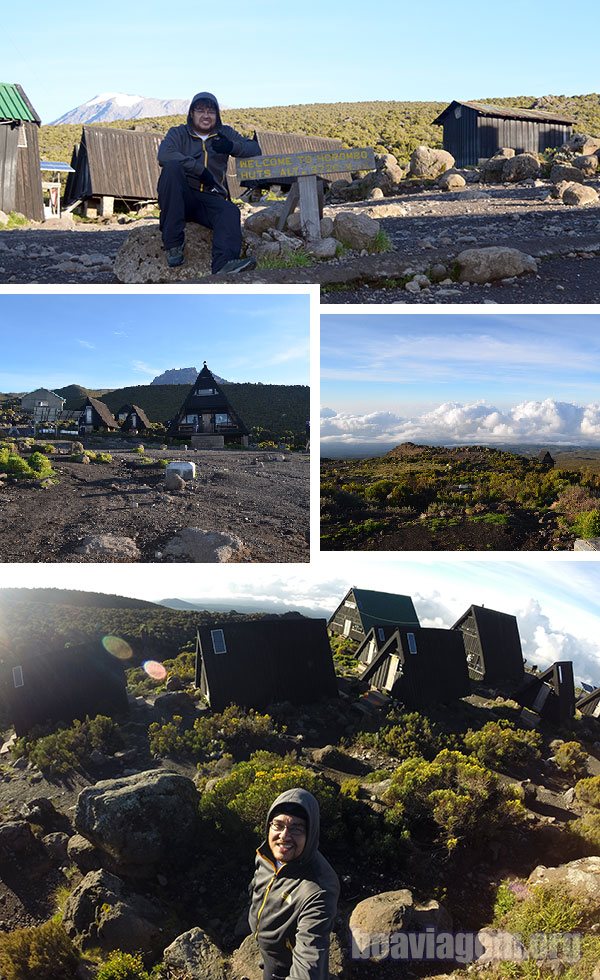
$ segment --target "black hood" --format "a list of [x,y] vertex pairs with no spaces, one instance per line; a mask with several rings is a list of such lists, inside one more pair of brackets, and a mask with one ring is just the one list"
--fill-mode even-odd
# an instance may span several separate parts
[[217,98],[210,92],[200,92],[195,94],[191,100],[188,112],[187,121],[188,126],[192,127],[192,118],[191,111],[193,104],[199,101],[204,100],[213,102],[216,106],[217,112],[216,123],[216,127],[219,128],[222,126],[222,122],[220,114],[220,109]]
[[[320,827],[320,816],[319,805],[315,797],[307,790],[300,788],[294,788],[283,793],[276,798],[269,810],[266,822],[266,841],[268,841],[268,830],[274,809],[285,803],[293,803],[299,805],[306,812],[308,820],[307,835],[305,847],[300,857],[289,863],[295,866],[310,862],[314,857],[319,847]],[[268,842],[266,848],[269,854]]]

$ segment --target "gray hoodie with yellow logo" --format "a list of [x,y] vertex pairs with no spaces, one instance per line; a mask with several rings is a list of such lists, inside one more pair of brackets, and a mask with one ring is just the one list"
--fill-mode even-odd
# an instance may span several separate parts
[[[267,816],[266,839],[257,850],[255,874],[251,886],[250,926],[257,939],[261,951],[277,964],[277,974],[292,980],[326,980],[329,976],[329,953],[330,935],[336,913],[340,887],[338,878],[332,867],[319,851],[320,818],[318,802],[310,792],[300,787],[282,793],[273,803]],[[298,858],[281,865],[279,869],[268,845],[268,829],[274,809],[284,803],[293,803],[301,806],[308,815],[307,839],[304,849]]]

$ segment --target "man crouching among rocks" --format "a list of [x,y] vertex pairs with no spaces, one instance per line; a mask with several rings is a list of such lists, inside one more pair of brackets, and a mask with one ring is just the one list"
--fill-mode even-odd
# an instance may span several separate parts
[[261,153],[258,141],[244,138],[234,129],[222,123],[217,99],[210,92],[200,92],[192,98],[186,124],[170,128],[158,149],[158,161],[162,169],[158,184],[158,200],[160,211],[160,227],[169,267],[180,266],[184,260],[184,238],[186,221],[192,221],[213,230],[212,259],[212,272],[238,272],[255,267],[255,259],[240,259],[242,240],[239,209],[231,202],[226,182],[228,157],[252,157]]
[[267,839],[257,850],[256,869],[251,885],[250,927],[257,940],[263,960],[264,980],[328,980],[330,935],[336,912],[339,893],[339,880],[332,867],[318,850],[320,827],[319,804],[311,793],[301,788],[296,788],[280,794],[269,810],[266,829]]

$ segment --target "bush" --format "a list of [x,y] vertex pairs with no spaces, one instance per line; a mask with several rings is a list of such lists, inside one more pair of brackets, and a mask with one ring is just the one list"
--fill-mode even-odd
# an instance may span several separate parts
[[0,976],[5,980],[69,980],[76,976],[76,970],[80,957],[61,923],[52,920],[39,926],[18,929],[0,937]]
[[600,775],[596,775],[588,778],[582,779],[576,784],[575,789],[576,796],[579,801],[595,808],[600,809]]
[[96,976],[96,980],[152,980],[152,978],[160,975],[157,967],[150,973],[145,969],[141,954],[128,954],[118,950],[113,952],[107,961],[101,965]]
[[594,854],[600,855],[600,814],[596,813],[589,813],[569,824],[569,832],[577,837],[590,846]]
[[50,475],[53,473],[52,467],[50,462],[46,456],[39,452],[34,452],[29,458],[28,462],[30,467],[36,475],[42,477]]
[[224,711],[196,719],[191,729],[184,729],[182,716],[174,716],[173,720],[165,724],[152,723],[148,729],[150,751],[156,756],[190,757],[200,761],[215,755],[228,752],[239,758],[246,758],[254,751],[262,747],[276,747],[281,735],[269,714],[261,714],[253,709],[244,709],[231,704]]
[[113,459],[112,455],[108,452],[99,452],[95,454],[94,463],[111,463]]
[[412,757],[419,756],[429,760],[433,759],[444,746],[442,736],[435,731],[429,719],[416,711],[400,715],[396,723],[381,730],[378,740],[378,746],[393,755],[403,760]]
[[596,509],[580,513],[573,523],[573,530],[580,538],[587,539],[600,536],[600,510]]
[[511,933],[519,935],[526,944],[534,934],[545,933],[569,933],[577,930],[583,925],[585,918],[585,909],[583,904],[574,900],[569,893],[543,886],[534,886],[529,889],[525,885],[521,885],[519,891],[524,896],[519,902],[518,897],[513,906],[493,924]]
[[507,719],[487,722],[479,731],[468,730],[464,736],[465,747],[484,765],[502,771],[507,771],[514,767],[523,768],[540,758],[541,736],[537,732],[514,728]]
[[459,752],[445,749],[431,762],[417,758],[406,760],[395,772],[384,799],[391,805],[387,815],[388,822],[430,842],[440,841],[450,850],[461,844],[468,846],[479,845],[498,833],[503,833],[519,824],[524,816],[524,808],[512,789],[501,786],[497,775],[474,759]]
[[557,766],[566,774],[575,777],[582,777],[588,772],[588,757],[586,752],[582,748],[579,742],[575,741],[570,741],[561,743],[554,753],[554,759]]
[[64,727],[50,734],[24,737],[17,740],[14,751],[15,755],[24,757],[43,772],[56,775],[63,775],[83,766],[88,762],[91,752],[95,750],[106,753],[111,753],[122,747],[122,739],[118,727],[112,719],[106,716],[99,715],[93,718],[86,717],[85,721],[75,720],[70,727]]

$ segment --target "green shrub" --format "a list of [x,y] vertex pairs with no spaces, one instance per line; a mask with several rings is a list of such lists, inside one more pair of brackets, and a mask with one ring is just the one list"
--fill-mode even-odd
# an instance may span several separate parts
[[494,921],[498,920],[508,913],[514,906],[517,902],[517,896],[509,881],[502,881],[498,887],[495,898],[494,905]]
[[500,784],[498,776],[474,759],[459,752],[445,749],[431,762],[418,758],[407,759],[395,772],[385,798],[390,807],[387,816],[388,822],[430,842],[441,841],[450,851],[458,845],[475,846],[500,832],[504,833],[519,824],[524,817],[525,810],[513,790]]
[[594,854],[600,855],[600,814],[596,813],[587,813],[582,817],[569,823],[569,832],[577,837],[591,847]]
[[581,538],[586,539],[600,536],[600,509],[595,509],[580,513],[573,523],[573,532]]
[[366,487],[364,494],[365,498],[369,500],[384,501],[394,488],[395,486],[395,481],[387,479],[382,479],[370,484]]
[[24,459],[18,454],[7,449],[0,449],[0,473],[5,473],[12,476],[21,477],[32,477],[36,475],[34,471]]
[[139,455],[142,456],[145,454],[145,447],[142,445],[140,445],[136,447],[134,451]]
[[105,753],[111,753],[122,747],[122,740],[118,727],[112,719],[106,716],[99,715],[93,718],[86,717],[85,721],[75,720],[71,726],[60,728],[56,731],[46,735],[32,735],[18,739],[13,750],[15,755],[24,757],[43,772],[55,775],[63,775],[85,765],[89,760],[90,754],[95,750]]
[[261,714],[253,709],[243,709],[231,704],[221,713],[212,714],[195,719],[192,729],[184,729],[182,716],[176,716],[167,724],[152,723],[148,729],[150,751],[156,756],[190,757],[198,761],[204,760],[214,755],[228,752],[238,758],[246,758],[254,751],[262,747],[276,747],[281,736],[270,715]]
[[111,463],[113,459],[112,455],[108,452],[99,452],[95,454],[94,463]]
[[69,980],[76,976],[76,970],[80,957],[61,923],[52,920],[39,926],[22,928],[0,936],[0,976],[5,980]]
[[512,907],[495,924],[503,929],[520,936],[526,944],[533,934],[546,933],[567,933],[575,931],[581,927],[585,920],[585,905],[573,899],[572,895],[559,889],[552,889],[546,886],[534,886],[530,888],[521,885],[522,900],[517,900]]
[[514,767],[523,768],[540,758],[541,736],[537,732],[514,728],[508,720],[501,719],[487,723],[478,731],[468,730],[463,737],[466,749],[474,755],[483,765],[503,771],[508,771]]
[[396,722],[390,726],[382,729],[378,739],[378,746],[393,755],[403,760],[416,756],[420,756],[429,760],[433,759],[444,746],[442,737],[437,733],[428,718],[415,711],[399,715]]
[[582,779],[576,784],[575,789],[576,796],[579,801],[595,808],[600,809],[600,775],[596,775],[588,778]]
[[342,781],[340,787],[340,793],[344,796],[354,800],[359,799],[360,789],[360,783],[358,779],[354,778],[347,778]]
[[141,955],[125,953],[118,950],[113,952],[107,961],[101,965],[96,976],[96,980],[150,980],[154,977],[160,975],[156,969],[149,973],[145,968]]
[[46,456],[39,452],[34,452],[29,458],[28,462],[30,467],[36,475],[43,477],[53,473],[52,467],[50,462]]
[[554,759],[557,766],[566,774],[575,777],[582,777],[588,772],[588,757],[586,752],[582,748],[579,742],[575,741],[568,741],[560,744],[554,753]]

